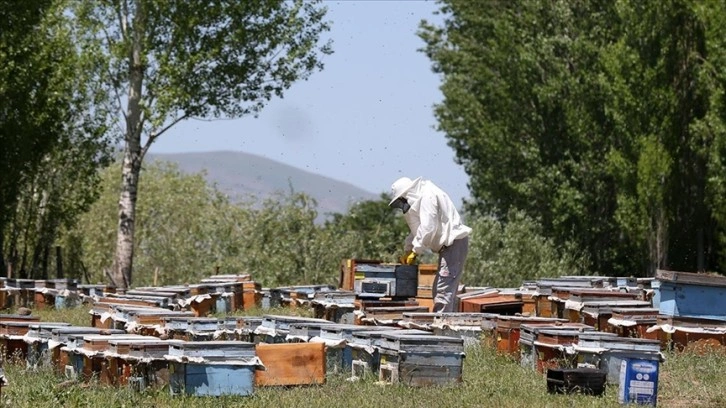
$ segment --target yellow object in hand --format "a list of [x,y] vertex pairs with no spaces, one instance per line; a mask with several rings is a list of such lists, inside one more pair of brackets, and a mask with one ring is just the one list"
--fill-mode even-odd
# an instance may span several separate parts
[[415,252],[412,251],[408,253],[408,254],[405,258],[405,262],[402,262],[407,265],[411,265],[415,264],[416,260],[416,256],[417,256]]

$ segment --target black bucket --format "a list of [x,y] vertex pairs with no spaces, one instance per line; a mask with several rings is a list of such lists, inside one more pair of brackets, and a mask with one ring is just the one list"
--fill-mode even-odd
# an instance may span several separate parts
[[567,394],[578,393],[589,395],[599,396],[604,393],[607,375],[607,373],[601,370],[593,368],[583,368],[569,369],[556,368],[547,370],[547,388],[549,393]]

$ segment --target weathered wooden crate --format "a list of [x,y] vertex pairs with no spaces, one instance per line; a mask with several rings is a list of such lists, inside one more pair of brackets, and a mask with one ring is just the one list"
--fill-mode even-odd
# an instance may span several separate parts
[[187,311],[174,311],[163,309],[155,309],[150,308],[146,309],[138,309],[129,312],[127,316],[126,330],[130,332],[146,335],[154,335],[163,334],[164,318],[189,318],[194,317],[194,313]]
[[124,340],[110,340],[107,355],[109,365],[108,378],[108,384],[125,386],[134,381],[136,386],[143,389],[149,386],[164,386],[169,384],[168,362],[165,357],[169,351],[169,344],[180,340],[167,340],[128,339]]
[[698,351],[707,350],[714,347],[719,348],[726,345],[726,322],[712,319],[662,315],[659,315],[655,325],[647,329],[647,332],[656,334],[661,342],[661,348],[664,350],[681,350],[688,349]]
[[117,328],[121,329],[125,328],[128,314],[136,310],[163,310],[168,311],[168,309],[156,306],[152,303],[148,302],[142,305],[130,304],[124,302],[120,303],[108,300],[104,302],[96,302],[89,312],[91,315],[91,327],[109,328]]
[[49,349],[48,342],[52,336],[52,330],[58,328],[67,327],[71,324],[63,322],[45,322],[43,323],[31,324],[28,331],[23,339],[26,343],[27,354],[26,361],[28,367],[49,366],[52,362],[51,350]]
[[699,318],[726,321],[726,277],[706,274],[658,270],[655,277],[661,282],[658,290],[660,294],[659,310],[662,315]]
[[483,296],[479,297],[472,296],[460,298],[460,312],[471,313],[495,313],[505,315],[510,315],[521,314],[524,302],[522,301],[521,296],[514,293],[506,293],[502,294],[496,293],[481,295]]
[[[242,302],[242,310],[248,311],[257,309],[261,308],[262,304],[262,300],[263,296],[261,284],[257,282],[252,281],[243,283]],[[276,306],[274,303],[272,307]]]
[[48,346],[52,353],[52,361],[59,374],[63,374],[67,366],[71,366],[71,360],[68,351],[61,350],[68,345],[70,336],[73,335],[81,336],[87,334],[125,334],[125,331],[116,329],[106,329],[87,327],[73,326],[55,328],[51,330],[51,336],[48,342]]
[[261,324],[263,319],[260,317],[243,316],[245,317],[236,317],[236,331],[238,338],[238,340],[243,341],[259,343],[256,341],[254,332]]
[[24,337],[30,329],[30,326],[38,323],[29,321],[25,322],[19,321],[2,321],[0,324],[0,349],[5,359],[14,359],[27,360],[27,344],[24,340]]
[[495,321],[500,315],[487,313],[476,313],[452,312],[450,313],[441,313],[435,314],[434,320],[430,327],[433,334],[460,338],[464,340],[465,345],[477,345],[481,344],[483,331],[482,326],[486,320]]
[[321,328],[327,326],[338,324],[330,321],[322,322],[312,322],[307,321],[303,322],[294,322],[290,323],[288,333],[285,339],[288,343],[301,342],[307,342],[312,338],[320,336]]
[[0,299],[4,299],[1,305],[3,309],[12,308],[26,307],[30,308],[34,307],[34,301],[35,289],[34,287],[30,288],[4,287],[0,289]]
[[210,287],[210,291],[217,294],[214,306],[214,312],[224,314],[243,309],[242,299],[243,287],[243,282],[231,281],[223,281],[221,282],[208,283]]
[[357,265],[370,264],[375,265],[382,264],[381,260],[350,259],[349,259],[344,259],[341,263],[340,269],[339,288],[348,291],[354,291],[354,285],[356,278],[356,269]]
[[433,287],[435,278],[438,271],[438,264],[418,264],[418,286],[416,296],[418,298],[427,299],[431,299],[433,296]]
[[432,335],[432,333],[427,331],[416,329],[395,329],[391,330],[376,330],[356,331],[352,333],[352,338],[346,343],[346,348],[350,350],[351,356],[351,378],[361,378],[374,375],[377,379],[379,375],[380,359],[380,354],[379,349],[383,341],[383,334],[388,333],[392,333],[412,335]]
[[[591,311],[599,315],[598,309],[602,309],[603,313],[606,314],[614,307],[632,307],[630,308],[641,307],[646,308],[651,307],[651,303],[647,301],[639,300],[635,298],[628,298],[624,296],[605,296],[599,297],[593,296],[594,300],[587,300],[590,298],[583,298],[573,294],[568,300],[564,302],[564,308],[562,312],[562,317],[567,319],[572,322],[584,322],[584,318],[581,311],[586,308]],[[624,293],[621,295],[631,295],[636,296],[636,294]],[[604,325],[607,319],[604,319],[601,323]]]
[[86,296],[93,297],[100,297],[105,296],[106,293],[111,293],[115,291],[115,289],[107,285],[99,284],[79,284],[76,289],[82,294]]
[[351,341],[354,333],[360,331],[370,331],[374,330],[385,331],[389,331],[393,328],[384,326],[372,326],[350,325],[333,324],[320,327],[320,333],[318,337],[311,338],[310,342],[324,343],[326,356],[327,372],[331,374],[350,371],[352,362],[352,354],[350,349],[346,347],[347,342]]
[[107,381],[109,366],[105,358],[105,353],[108,347],[108,341],[115,339],[127,339],[144,338],[144,336],[133,334],[72,334],[68,336],[67,345],[60,350],[68,354],[69,365],[65,367],[65,374],[71,377],[86,380],[96,377]]
[[282,343],[286,342],[286,338],[289,333],[290,328],[290,324],[303,322],[318,323],[330,323],[328,320],[294,316],[272,315],[263,315],[261,324],[255,329],[255,342],[260,342],[272,344]]
[[260,365],[256,355],[254,343],[234,341],[213,341],[211,342],[183,342],[170,344],[167,357],[170,367],[170,388],[172,395],[216,396],[227,395],[249,395],[253,393],[255,382],[255,371]]
[[[635,359],[656,361],[660,362],[662,358],[660,351],[660,342],[656,340],[620,337],[611,333],[584,333],[579,336],[577,343],[573,347],[577,354],[577,362],[592,365],[607,373],[607,384],[619,384],[621,365],[624,359]],[[613,334],[607,337],[606,334]]]
[[615,333],[622,337],[629,337],[651,339],[658,339],[658,334],[654,332],[647,332],[648,329],[657,323],[657,318],[660,311],[656,308],[613,308],[611,315],[607,322],[606,326],[599,329]]
[[172,316],[162,318],[164,322],[163,330],[167,332],[170,338],[188,341],[204,341],[213,340],[215,333],[220,329],[220,319],[212,317],[180,317]]
[[578,323],[564,323],[560,324],[536,323],[520,324],[519,342],[520,354],[520,365],[524,367],[534,369],[543,373],[549,367],[557,368],[564,355],[562,354],[563,346],[570,344],[568,341],[576,341],[578,333],[595,331],[594,327]]
[[354,324],[354,315],[356,297],[354,292],[350,291],[342,291],[338,290],[336,291],[316,292],[311,302],[315,318],[325,319],[335,323]]
[[355,273],[354,290],[357,295],[362,298],[375,298],[388,297],[404,299],[415,297],[417,293],[418,285],[418,267],[414,265],[388,264],[360,264],[355,266]]
[[302,385],[321,384],[325,383],[326,369],[325,345],[321,343],[263,344],[256,344],[256,354],[266,369],[255,372],[255,385],[260,386],[279,386]]
[[539,317],[511,316],[499,316],[497,320],[496,333],[496,348],[499,353],[507,355],[519,361],[520,353],[519,341],[520,335],[520,328],[522,324],[539,324],[550,325],[568,322],[564,319]]
[[443,336],[425,335],[403,335],[396,333],[387,333],[382,336],[383,340],[379,349],[380,355],[379,380],[394,383],[401,383],[413,386],[446,385],[461,383],[464,354],[464,345],[462,339]]
[[[486,347],[495,350],[497,346],[497,334],[496,330],[498,318],[501,315],[495,314],[484,314],[488,316],[483,319],[481,325],[480,343],[482,347]],[[434,332],[437,334],[444,334],[437,331]]]

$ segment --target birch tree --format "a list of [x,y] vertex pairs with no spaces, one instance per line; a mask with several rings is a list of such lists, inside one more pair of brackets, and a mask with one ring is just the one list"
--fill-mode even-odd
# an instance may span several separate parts
[[102,102],[119,112],[118,130],[124,140],[115,257],[110,278],[117,287],[127,288],[132,282],[134,235],[139,177],[143,159],[154,142],[176,124],[191,118],[220,119],[258,113],[271,98],[280,97],[295,81],[307,79],[314,71],[322,69],[322,56],[331,52],[330,43],[321,38],[330,27],[325,18],[326,10],[318,1],[250,0],[186,0],[182,1],[124,0],[85,1],[69,0],[79,46],[97,59],[95,79],[106,86],[114,97]]

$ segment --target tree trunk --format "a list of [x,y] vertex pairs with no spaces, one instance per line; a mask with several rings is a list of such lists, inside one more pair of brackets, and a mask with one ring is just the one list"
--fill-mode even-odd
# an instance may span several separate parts
[[118,226],[114,268],[112,274],[113,284],[119,288],[128,288],[132,281],[132,272],[134,245],[135,216],[138,184],[140,169],[140,146],[139,141],[134,142],[127,140],[122,169],[122,186],[119,201]]
[[143,89],[144,63],[142,59],[143,51],[143,39],[145,27],[145,11],[140,3],[133,18],[132,31],[124,30],[123,36],[131,36],[131,46],[129,58],[129,90],[127,106],[124,158],[122,168],[122,183],[120,196],[117,239],[114,266],[111,276],[114,284],[117,288],[126,289],[132,284],[132,277],[136,202],[142,158],[141,137],[143,126],[141,102],[141,97]]

